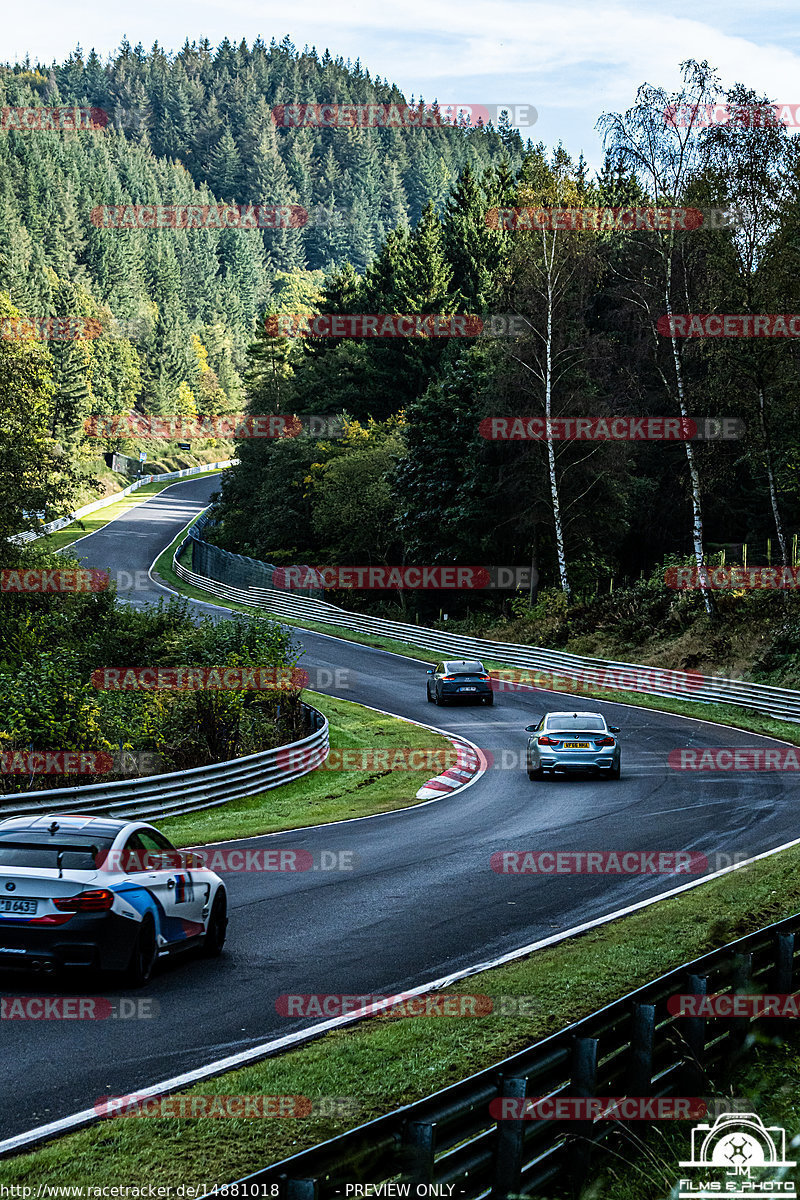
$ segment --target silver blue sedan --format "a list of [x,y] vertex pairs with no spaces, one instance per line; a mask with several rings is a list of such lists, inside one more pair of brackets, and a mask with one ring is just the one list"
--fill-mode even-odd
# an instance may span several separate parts
[[548,712],[537,725],[529,725],[525,731],[531,734],[527,749],[527,772],[530,780],[542,780],[546,771],[590,771],[618,780],[621,772],[621,753],[618,739],[614,736],[620,732],[619,727],[609,725],[599,712]]

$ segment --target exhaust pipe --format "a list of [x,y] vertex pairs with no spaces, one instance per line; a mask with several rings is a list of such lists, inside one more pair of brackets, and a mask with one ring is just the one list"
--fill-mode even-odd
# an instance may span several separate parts
[[44,964],[44,970],[45,974],[51,975],[55,973],[56,967],[54,962],[47,960]]
[[30,965],[32,970],[37,973],[42,971],[42,961],[34,959]]

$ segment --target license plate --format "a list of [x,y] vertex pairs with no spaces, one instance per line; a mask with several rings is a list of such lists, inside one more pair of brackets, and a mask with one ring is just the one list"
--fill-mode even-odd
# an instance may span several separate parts
[[589,742],[564,742],[564,749],[589,749],[590,747]]
[[0,912],[27,915],[35,915],[38,907],[38,901],[34,899],[22,899],[0,898]]
[[473,692],[477,691],[477,687],[460,687],[458,690],[461,692]]

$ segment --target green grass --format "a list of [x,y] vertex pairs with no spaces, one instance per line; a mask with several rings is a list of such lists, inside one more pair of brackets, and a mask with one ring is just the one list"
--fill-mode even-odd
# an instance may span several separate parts
[[[667,1200],[679,1179],[689,1176],[697,1181],[704,1173],[700,1171],[688,1171],[678,1166],[679,1161],[690,1157],[690,1124],[666,1121],[657,1126],[636,1128],[631,1125],[594,1152],[592,1179],[582,1194],[581,1200]],[[792,1029],[780,1038],[758,1032],[742,1059],[736,1064],[715,1094],[730,1101],[738,1100],[738,1111],[757,1112],[766,1126],[777,1125],[786,1130],[787,1159],[798,1159],[798,1145],[789,1145],[800,1129],[800,1032]],[[753,1179],[780,1178],[800,1186],[800,1171],[796,1165],[779,1174],[777,1170],[757,1171]],[[720,1179],[714,1171],[709,1178]],[[713,1123],[713,1115],[705,1119]]]
[[[332,1033],[308,1045],[195,1086],[181,1095],[302,1095],[311,1098],[348,1097],[359,1106],[358,1116],[349,1120],[313,1116],[298,1120],[126,1119],[107,1121],[0,1164],[1,1183],[128,1184],[144,1181],[161,1185],[227,1182],[371,1118],[436,1091],[531,1044],[687,960],[800,909],[800,848],[793,848],[557,945],[459,983],[451,993],[529,997],[527,1015],[489,1015],[482,1017],[374,1018]],[[264,979],[263,1005],[272,1006],[276,997]],[[519,896],[514,877],[507,877],[509,897]],[[642,1191],[640,1179],[637,1200],[661,1193]]]
[[[159,826],[177,845],[192,845],[245,837],[390,811],[419,803],[415,798],[417,790],[443,767],[415,771],[391,770],[326,770],[324,766],[298,780],[253,797],[236,800],[214,808],[159,820]],[[325,714],[329,722],[332,749],[430,748],[448,753],[448,765],[455,765],[456,754],[451,742],[442,736],[410,722],[382,714],[349,701],[305,691],[306,701]]]
[[[138,505],[143,500],[157,494],[180,480],[170,480],[148,484],[127,495],[121,497],[114,503],[87,515],[58,530],[37,540],[40,545],[52,550],[60,550],[81,538],[97,531]],[[188,478],[193,479],[219,474],[219,470],[201,472]]]
[[[598,689],[597,691],[576,693],[584,704],[593,698],[636,707],[673,713],[751,732],[762,734],[800,745],[800,725],[730,704],[715,704],[647,694]],[[435,656],[423,648],[383,636],[375,636],[308,619],[301,620],[280,616],[281,623],[365,645],[424,662],[435,662]],[[210,593],[190,585],[176,575],[172,567],[173,554],[185,535],[185,528],[159,557],[153,573],[173,589],[190,598],[244,612],[269,612],[230,601],[221,602]],[[484,659],[484,665],[490,670],[516,670],[500,660]],[[495,702],[502,704],[503,693],[499,692]]]

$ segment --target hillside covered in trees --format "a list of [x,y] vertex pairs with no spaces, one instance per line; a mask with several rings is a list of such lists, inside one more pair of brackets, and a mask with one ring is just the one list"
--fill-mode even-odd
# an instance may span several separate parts
[[[798,349],[796,338],[663,337],[665,314],[778,314],[798,312],[800,180],[797,144],[762,98],[738,84],[725,93],[707,64],[686,63],[679,95],[643,86],[628,113],[601,117],[608,158],[595,179],[563,148],[529,147],[518,170],[507,160],[480,174],[467,165],[443,202],[428,207],[413,230],[396,229],[364,273],[348,265],[328,276],[314,310],[326,313],[513,313],[522,317],[525,333],[518,338],[384,339],[279,338],[261,332],[252,353],[250,391],[252,411],[344,411],[353,421],[344,440],[240,444],[241,466],[225,477],[215,537],[227,547],[275,562],[537,564],[541,586],[553,586],[569,604],[661,568],[660,603],[670,609],[662,568],[668,562],[742,562],[797,563]],[[503,414],[548,417],[735,417],[746,432],[736,440],[662,441],[486,440],[480,422]],[[490,210],[615,207],[686,206],[705,213],[702,225],[683,229],[503,229]],[[431,619],[443,605],[454,617],[481,607],[480,596],[406,593],[406,609]],[[718,102],[739,115],[725,124],[709,125],[701,114]],[[372,605],[392,598],[341,593],[339,602]],[[692,597],[712,617],[714,596]],[[689,111],[690,120],[669,121],[668,113]]]
[[[0,338],[0,356],[34,355],[48,383],[36,406],[62,468],[56,489],[43,487],[17,504],[9,524],[24,528],[23,508],[58,515],[72,504],[71,471],[97,472],[97,450],[139,451],[135,440],[93,441],[82,436],[86,415],[132,412],[185,415],[243,411],[247,352],[257,321],[284,280],[297,274],[319,284],[327,272],[348,262],[364,271],[393,228],[415,224],[427,203],[439,203],[468,161],[479,171],[501,161],[521,162],[524,147],[516,131],[443,126],[417,130],[413,140],[393,129],[319,130],[280,128],[271,117],[273,106],[287,102],[404,101],[397,88],[354,65],[311,50],[299,54],[286,38],[281,44],[187,43],[176,55],[125,43],[108,63],[77,49],[63,65],[26,63],[0,68],[0,319],[12,322],[78,317],[98,321],[108,336],[17,344]],[[91,215],[99,206],[216,204],[221,203],[303,207],[310,217],[302,227],[266,229],[178,229],[102,228]],[[92,127],[73,131],[23,127],[9,115],[27,108],[59,108],[78,105],[100,114]],[[168,448],[149,446],[151,460]]]

